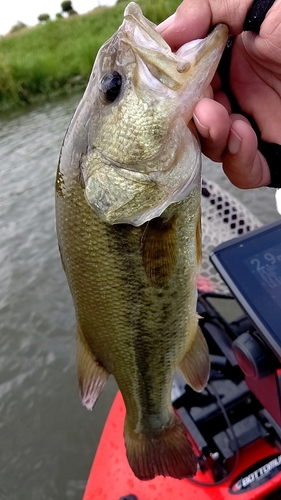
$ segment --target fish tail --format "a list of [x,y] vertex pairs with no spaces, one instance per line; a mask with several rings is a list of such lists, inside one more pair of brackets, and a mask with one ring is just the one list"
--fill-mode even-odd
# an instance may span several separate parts
[[128,426],[127,418],[125,421],[125,428],[124,435],[128,462],[136,477],[142,480],[150,480],[159,475],[168,476],[178,479],[191,477],[196,474],[197,466],[197,460],[192,448],[191,444],[186,434],[185,428],[181,421],[175,416],[172,425],[155,434],[147,436],[141,433],[137,433]]

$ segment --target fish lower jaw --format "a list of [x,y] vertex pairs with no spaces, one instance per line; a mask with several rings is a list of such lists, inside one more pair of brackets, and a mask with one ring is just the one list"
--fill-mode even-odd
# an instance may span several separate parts
[[[120,194],[120,199],[115,196],[110,197],[110,193],[103,193],[98,197],[93,196],[91,189],[85,189],[85,198],[100,220],[111,225],[122,224],[127,224],[138,227],[153,219],[160,217],[163,213],[170,205],[183,201],[195,188],[199,189],[201,182],[201,169],[195,167],[189,178],[169,192],[167,188],[153,182],[149,183],[154,191],[151,198],[147,201],[141,190],[129,197],[128,193]],[[120,204],[122,199],[124,199],[124,205]],[[150,202],[152,206],[149,206]]]
[[[88,203],[102,221],[111,225],[118,224],[128,224],[138,227],[151,220],[161,216],[164,211],[172,204],[183,201],[195,188],[200,188],[201,180],[201,152],[197,140],[185,123],[180,138],[170,153],[158,158],[162,169],[157,171],[156,166],[147,173],[120,167],[115,163],[108,160],[95,149],[95,158],[90,155],[83,163],[83,174],[85,186],[84,195]],[[180,118],[175,125],[177,129],[183,124]]]

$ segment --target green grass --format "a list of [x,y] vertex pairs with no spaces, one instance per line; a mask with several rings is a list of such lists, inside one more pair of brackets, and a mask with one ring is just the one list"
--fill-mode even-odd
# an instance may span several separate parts
[[[76,81],[85,86],[98,50],[103,43],[117,30],[122,21],[124,8],[128,2],[123,1],[110,8],[102,7],[95,9],[86,15],[74,16],[64,19],[59,19],[0,38],[0,110],[12,108],[41,99],[45,98],[54,93],[70,90]],[[179,4],[181,0],[140,0],[139,3],[143,10],[145,16],[157,24],[170,15]]]

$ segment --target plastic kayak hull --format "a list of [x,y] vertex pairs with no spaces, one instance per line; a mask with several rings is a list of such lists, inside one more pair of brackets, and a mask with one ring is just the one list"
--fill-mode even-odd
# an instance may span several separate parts
[[[136,478],[130,468],[127,461],[123,435],[123,428],[125,413],[125,408],[121,394],[118,392],[110,411],[90,473],[83,500],[125,500],[126,496],[130,500],[214,500],[240,500],[264,500],[274,491],[274,496],[269,498],[281,499],[281,471],[273,470],[271,478],[267,477],[265,482],[257,487],[253,484],[253,489],[245,491],[234,486],[239,483],[239,478],[243,477],[250,482],[252,480],[251,473],[245,475],[245,471],[251,471],[251,464],[254,473],[258,474],[256,464],[264,461],[268,456],[268,462],[279,453],[275,446],[270,446],[266,441],[260,440],[240,453],[238,463],[232,473],[222,482],[209,486],[195,483],[188,480],[178,480],[167,477],[158,477],[150,481],[141,481]],[[212,479],[208,472],[203,474],[199,471],[194,479],[199,482],[211,483]]]

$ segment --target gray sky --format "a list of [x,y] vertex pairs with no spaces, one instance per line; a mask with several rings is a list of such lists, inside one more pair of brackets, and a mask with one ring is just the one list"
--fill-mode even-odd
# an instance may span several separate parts
[[[48,13],[53,18],[55,18],[55,14],[61,11],[60,5],[63,0],[3,0],[3,5],[1,9],[0,24],[0,35],[4,35],[10,31],[11,27],[19,21],[23,22],[29,26],[33,26],[38,23],[37,16],[43,13]],[[100,5],[114,5],[117,0],[72,0],[72,7],[80,14],[87,12]]]

